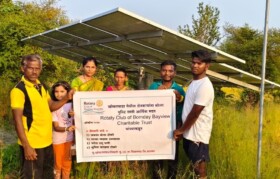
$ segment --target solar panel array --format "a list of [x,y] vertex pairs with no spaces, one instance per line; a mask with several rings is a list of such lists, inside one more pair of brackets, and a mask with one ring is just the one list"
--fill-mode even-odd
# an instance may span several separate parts
[[[81,61],[83,57],[90,56],[96,57],[102,65],[110,70],[120,67],[126,67],[130,73],[139,71],[139,67],[144,67],[146,72],[152,75],[156,78],[159,78],[160,63],[165,60],[170,59],[174,60],[178,66],[175,80],[179,83],[184,84],[192,78],[190,67],[191,60],[190,55],[192,51],[202,49],[211,52],[214,61],[207,73],[213,83],[225,86],[235,84],[255,90],[259,90],[261,78],[230,66],[235,63],[246,63],[243,60],[190,38],[132,13],[121,8],[118,8],[98,15],[93,17],[58,28],[23,39],[23,41],[42,48],[53,54],[77,61]],[[280,87],[280,85],[267,80],[266,84]]]

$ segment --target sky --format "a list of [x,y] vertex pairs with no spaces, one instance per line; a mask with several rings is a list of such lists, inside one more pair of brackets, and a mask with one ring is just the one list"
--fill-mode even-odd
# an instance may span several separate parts
[[[71,19],[75,21],[78,20],[82,20],[111,10],[120,7],[154,22],[167,27],[173,30],[177,30],[179,25],[183,26],[187,24],[192,25],[192,15],[198,18],[197,9],[199,2],[216,7],[220,10],[220,21],[219,26],[221,27],[228,23],[237,26],[243,26],[246,22],[251,27],[255,29],[262,30],[264,29],[265,17],[265,10],[266,0],[202,0],[200,1],[192,0],[123,0],[59,0],[57,5],[66,11],[66,15]],[[270,5],[268,27],[280,28],[280,14],[278,9],[280,6],[280,0],[270,0]]]

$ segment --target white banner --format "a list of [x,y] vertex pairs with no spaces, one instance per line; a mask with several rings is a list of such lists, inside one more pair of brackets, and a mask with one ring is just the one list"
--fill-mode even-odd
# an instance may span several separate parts
[[176,102],[173,90],[136,90],[134,91],[121,91],[111,92],[107,91],[97,92],[75,92],[74,97],[75,127],[76,126],[75,134],[76,138],[76,148],[77,162],[106,161],[141,160],[164,159],[174,159],[175,153],[175,142],[172,138],[172,132],[175,128],[175,121],[176,111],[175,106]]

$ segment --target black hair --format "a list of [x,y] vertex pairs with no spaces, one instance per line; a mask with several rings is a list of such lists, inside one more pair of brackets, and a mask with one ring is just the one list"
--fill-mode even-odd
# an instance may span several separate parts
[[84,58],[83,59],[83,63],[82,61],[83,67],[90,61],[93,61],[96,67],[98,64],[97,59],[94,57],[86,57]]
[[59,81],[57,82],[52,86],[51,91],[51,96],[52,100],[57,101],[59,100],[55,97],[55,88],[59,86],[63,86],[64,88],[67,92],[67,93],[71,90],[71,86],[65,81]]
[[161,63],[161,68],[164,66],[168,65],[172,65],[174,68],[175,71],[177,67],[177,64],[172,60],[166,60]]
[[115,76],[117,72],[122,72],[126,75],[124,76],[127,76],[127,70],[126,72],[125,68],[117,68],[114,73],[114,77]]
[[212,60],[211,55],[208,51],[202,50],[196,50],[198,51],[193,51],[191,54],[192,59],[196,57],[197,58],[198,58],[203,62],[207,63],[211,63]]

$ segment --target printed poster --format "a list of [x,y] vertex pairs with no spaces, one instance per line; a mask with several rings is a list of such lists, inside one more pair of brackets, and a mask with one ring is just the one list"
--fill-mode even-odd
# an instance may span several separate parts
[[175,110],[176,99],[173,90],[133,90],[131,91],[121,91],[81,92],[75,92],[74,97],[75,127],[76,125],[75,135],[77,162],[112,161],[140,160],[175,159],[175,142],[172,138],[172,132],[175,128],[175,124],[176,108]]

